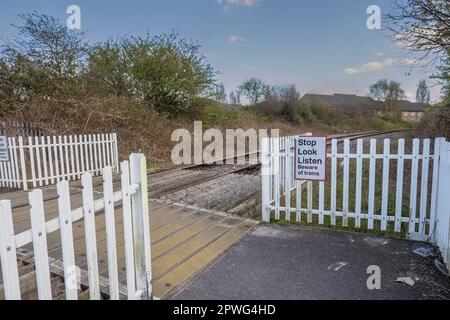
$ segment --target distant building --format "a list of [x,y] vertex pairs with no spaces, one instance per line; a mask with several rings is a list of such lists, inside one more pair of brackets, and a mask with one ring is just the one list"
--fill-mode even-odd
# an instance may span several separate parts
[[[303,103],[311,105],[324,105],[330,107],[351,112],[374,113],[380,115],[382,115],[384,108],[382,102],[374,100],[373,98],[348,94],[320,95],[321,94],[305,94],[301,100]],[[397,102],[402,115],[402,120],[415,122],[421,120],[425,111],[429,106],[428,104],[416,103],[405,100],[401,100]]]

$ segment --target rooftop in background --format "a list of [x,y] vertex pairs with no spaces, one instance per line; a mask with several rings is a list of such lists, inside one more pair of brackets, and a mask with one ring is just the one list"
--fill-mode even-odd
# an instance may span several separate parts
[[[318,103],[332,107],[359,108],[361,107],[379,109],[381,102],[377,101],[370,97],[364,96],[360,96],[349,94],[319,95],[321,94],[306,94],[302,97],[301,101],[305,103]],[[399,106],[401,111],[405,111],[424,112],[430,105],[422,103],[411,102],[407,100],[399,100]]]

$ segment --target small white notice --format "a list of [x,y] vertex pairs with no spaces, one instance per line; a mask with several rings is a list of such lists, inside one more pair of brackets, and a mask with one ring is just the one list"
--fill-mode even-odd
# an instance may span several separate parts
[[7,137],[5,136],[0,136],[0,162],[5,162],[9,161],[9,155],[8,150]]
[[294,171],[296,180],[313,181],[326,181],[327,149],[327,141],[326,137],[304,136],[295,140],[295,166]]

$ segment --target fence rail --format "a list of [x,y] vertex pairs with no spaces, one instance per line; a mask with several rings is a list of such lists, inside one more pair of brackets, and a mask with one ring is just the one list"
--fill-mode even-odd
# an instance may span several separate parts
[[128,299],[150,299],[152,294],[151,278],[150,238],[147,192],[146,158],[140,154],[132,154],[129,161],[121,162],[121,191],[113,192],[112,167],[108,166],[103,169],[103,198],[94,201],[91,173],[83,173],[82,178],[82,207],[71,210],[68,180],[57,183],[58,203],[58,217],[45,222],[45,215],[42,190],[38,189],[29,193],[31,229],[14,235],[11,201],[7,200],[0,201],[0,257],[5,297],[9,300],[21,300],[20,281],[17,260],[18,250],[29,244],[33,244],[35,271],[39,300],[52,300],[52,293],[47,239],[51,233],[60,232],[65,283],[65,297],[69,300],[76,300],[80,282],[75,261],[74,247],[73,224],[84,219],[88,283],[90,298],[94,300],[100,299],[100,288],[95,219],[96,213],[103,211],[105,216],[109,291],[110,299],[117,300],[120,296],[119,288],[118,265],[114,204],[118,202],[122,203],[127,291]]
[[35,127],[31,124],[26,122],[10,121],[0,121],[0,135],[5,136],[12,136],[16,137],[21,136],[42,136],[42,132],[39,128]]
[[[434,153],[431,153],[431,140],[413,139],[411,152],[405,152],[405,139],[394,140],[385,139],[380,147],[375,139],[371,139],[369,145],[361,138],[354,145],[347,139],[340,146],[335,139],[331,141],[331,151],[328,155],[327,182],[296,181],[294,177],[294,149],[296,137],[265,138],[262,143],[262,194],[263,220],[269,222],[273,219],[300,222],[305,221],[310,224],[350,227],[358,229],[410,234],[413,238],[436,243],[440,247],[446,262],[450,259],[449,217],[448,192],[450,188],[450,144],[440,137],[434,141]],[[393,141],[397,150],[393,153]]]
[[8,145],[9,161],[0,163],[0,187],[9,188],[17,188],[27,190],[30,186],[35,187],[53,184],[59,181],[80,179],[83,172],[90,172],[94,175],[100,175],[104,166],[111,166],[114,172],[119,172],[117,140],[117,134],[97,134],[91,135],[33,137],[23,138],[7,137]]

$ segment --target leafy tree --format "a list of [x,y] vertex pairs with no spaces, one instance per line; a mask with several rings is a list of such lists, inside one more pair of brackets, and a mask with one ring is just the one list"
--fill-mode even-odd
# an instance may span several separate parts
[[437,70],[437,74],[432,77],[438,79],[443,88],[444,99],[450,100],[450,79],[449,75],[450,65],[450,4],[448,0],[395,0],[395,8],[392,13],[388,15],[389,28],[393,33],[394,39],[411,52],[414,57],[424,61],[426,66],[436,66]]
[[398,101],[404,97],[404,92],[402,88],[400,83],[393,81],[388,81],[387,79],[383,79],[378,81],[374,84],[370,86],[370,95],[374,98],[378,100],[383,102],[385,116],[389,116],[387,115],[398,112]]
[[105,86],[105,91],[119,94],[131,95],[158,111],[172,115],[180,114],[189,110],[195,100],[204,97],[215,97],[215,72],[199,52],[200,46],[196,43],[183,38],[178,33],[171,33],[158,36],[134,37],[125,38],[115,42],[109,41],[96,46],[90,55],[90,64],[89,77],[91,81],[98,82],[96,86]]
[[216,86],[216,90],[215,94],[217,101],[224,103],[226,103],[227,99],[227,97],[224,84],[222,83],[221,83]]
[[430,97],[430,93],[429,89],[425,80],[421,80],[419,83],[416,95],[416,101],[420,103],[422,103],[429,104],[431,99]]
[[259,79],[254,78],[250,78],[252,79],[247,80],[240,85],[239,88],[239,94],[244,96],[249,100],[252,105],[255,105],[261,102],[266,95],[268,90],[269,90],[269,86],[263,81]]
[[1,51],[1,56],[6,67],[2,70],[7,70],[7,74],[1,85],[14,87],[14,93],[22,99],[32,96],[41,96],[47,98],[66,96],[74,93],[79,87],[79,76],[83,68],[87,47],[83,37],[83,33],[69,29],[57,19],[48,15],[34,12],[30,14],[19,15],[22,24],[14,26],[18,32],[14,39],[3,47]]

